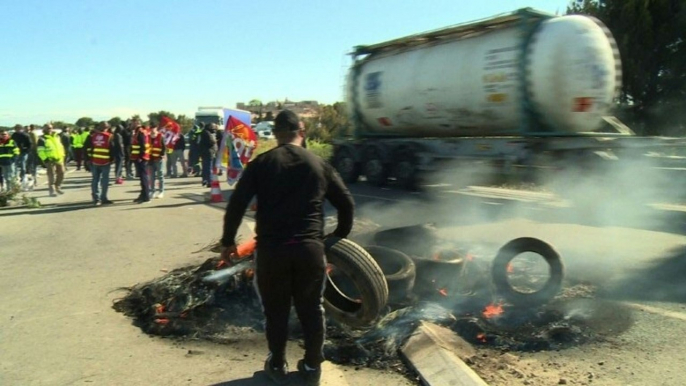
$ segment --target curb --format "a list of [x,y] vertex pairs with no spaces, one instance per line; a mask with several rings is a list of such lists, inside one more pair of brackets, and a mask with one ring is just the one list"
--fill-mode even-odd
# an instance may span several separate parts
[[403,356],[419,375],[420,379],[424,385],[433,386],[445,385],[464,386],[488,386],[486,382],[475,373],[457,354],[467,357],[474,355],[474,350],[471,345],[456,335],[450,330],[428,322],[422,322],[401,349],[401,353]]

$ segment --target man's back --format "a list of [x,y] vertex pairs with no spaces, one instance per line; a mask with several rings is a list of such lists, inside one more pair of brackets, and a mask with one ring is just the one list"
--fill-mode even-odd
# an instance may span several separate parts
[[[250,199],[255,194],[258,201],[256,232],[259,243],[277,243],[303,239],[321,240],[323,229],[323,212],[324,200],[328,199],[352,223],[353,202],[352,197],[330,165],[320,158],[300,146],[288,144],[278,147],[260,155],[249,164],[234,193],[236,205],[236,210],[240,210],[240,203]],[[228,211],[234,209],[229,206]]]

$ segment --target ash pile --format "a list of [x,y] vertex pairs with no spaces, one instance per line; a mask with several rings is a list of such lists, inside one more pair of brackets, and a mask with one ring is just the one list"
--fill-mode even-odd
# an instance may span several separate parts
[[[327,238],[328,279],[324,297],[327,319],[326,359],[338,364],[390,369],[409,374],[398,353],[400,348],[422,320],[448,327],[474,346],[494,347],[507,351],[529,351],[554,350],[604,339],[622,332],[630,326],[631,316],[627,309],[595,298],[593,286],[579,285],[563,288],[563,266],[561,258],[554,248],[541,240],[530,238],[514,239],[495,252],[479,247],[457,247],[437,237],[436,230],[430,223],[378,231],[378,226],[368,222],[356,222],[351,240]],[[126,288],[126,295],[115,301],[113,308],[132,318],[134,324],[148,334],[229,343],[236,334],[263,331],[263,318],[252,280],[254,274],[251,256],[228,268],[217,255],[200,265],[176,269],[157,279]],[[291,323],[292,339],[301,339],[296,319]],[[218,244],[209,249],[217,252]]]

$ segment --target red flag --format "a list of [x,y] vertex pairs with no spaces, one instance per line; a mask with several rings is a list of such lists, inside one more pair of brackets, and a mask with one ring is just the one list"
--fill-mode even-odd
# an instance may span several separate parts
[[225,134],[227,154],[228,158],[227,179],[230,184],[233,184],[240,176],[245,167],[250,160],[253,152],[257,145],[258,138],[252,128],[248,126],[237,118],[230,116],[226,124]]
[[164,137],[164,142],[167,148],[171,150],[179,138],[181,131],[180,125],[176,122],[168,117],[162,116],[160,119],[159,129]]

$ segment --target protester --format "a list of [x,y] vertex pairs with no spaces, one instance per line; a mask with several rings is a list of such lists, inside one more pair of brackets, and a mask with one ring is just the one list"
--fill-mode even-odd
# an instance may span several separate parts
[[256,281],[266,320],[266,335],[270,352],[265,363],[265,372],[275,382],[282,383],[286,380],[288,369],[285,357],[290,309],[293,303],[302,326],[305,346],[305,358],[298,362],[298,370],[308,385],[318,385],[321,375],[325,326],[322,295],[325,283],[326,264],[323,240],[323,208],[325,199],[329,200],[338,211],[338,225],[332,235],[346,238],[352,227],[354,203],[351,195],[331,165],[302,147],[304,132],[299,126],[297,114],[285,109],[276,116],[274,132],[278,143],[276,148],[260,155],[248,164],[231,197],[225,213],[221,255],[224,260],[229,260],[236,255],[236,234],[246,209],[255,195],[259,204],[256,213],[257,248],[259,252],[256,257]]
[[200,169],[198,165],[200,159],[199,150],[199,145],[200,135],[203,131],[205,127],[203,123],[199,123],[195,125],[189,134],[189,166],[188,173],[192,173],[192,175],[197,177],[200,173]]
[[0,184],[0,191],[4,190],[9,191],[12,189],[12,184],[15,178],[15,166],[20,154],[20,149],[13,139],[5,129],[0,129],[0,172],[2,173],[3,179],[2,184]]
[[[88,140],[90,136],[90,128],[86,127],[80,135],[81,135],[81,143],[85,145],[85,144]],[[84,163],[84,167],[87,172],[90,172],[90,159],[85,152],[85,148],[83,149],[84,159],[83,157]]]
[[37,146],[37,152],[40,160],[47,170],[49,190],[50,196],[56,196],[55,192],[61,194],[65,193],[60,189],[64,178],[64,169],[63,160],[65,155],[63,146],[58,136],[53,133],[53,128],[51,124],[45,124],[43,127],[43,135],[38,139]]
[[204,130],[201,132],[199,142],[198,149],[202,165],[202,186],[210,187],[211,177],[211,173],[214,160],[218,150],[218,146],[216,137],[217,125],[213,123],[212,124],[206,125]]
[[24,130],[22,125],[18,124],[14,126],[14,133],[10,136],[19,150],[19,154],[16,158],[15,169],[15,174],[18,173],[22,183],[25,183],[26,179],[26,169],[28,157],[31,151],[31,140],[29,135]]
[[75,160],[77,169],[75,170],[81,170],[82,164],[84,161],[84,153],[83,149],[84,145],[84,137],[82,136],[83,128],[78,128],[72,131],[71,137],[72,151],[74,155]]
[[123,165],[125,161],[125,153],[124,142],[122,134],[121,134],[124,130],[123,126],[120,124],[115,127],[110,129],[113,138],[112,141],[112,157],[114,161],[115,171],[114,169],[115,184],[123,184],[122,171]]
[[187,177],[187,167],[185,155],[185,150],[186,144],[185,137],[180,134],[175,142],[174,142],[172,151],[169,155],[169,160],[167,166],[167,174],[171,177],[175,178],[179,177],[177,163],[180,162],[182,169],[182,174],[180,177]]
[[89,157],[90,168],[92,175],[91,190],[93,203],[95,206],[113,204],[113,202],[109,200],[107,196],[109,184],[109,177],[113,152],[113,135],[108,131],[109,124],[103,121],[98,124],[91,135],[87,138],[84,147]]
[[140,195],[133,201],[137,203],[146,203],[150,201],[150,180],[148,174],[148,163],[150,159],[151,149],[150,138],[146,129],[141,124],[139,120],[133,120],[131,123],[131,127],[133,131],[131,150],[131,160],[135,165],[137,174],[140,180],[141,190]]
[[133,163],[131,157],[131,145],[133,133],[133,129],[130,124],[132,123],[128,121],[121,132],[122,140],[124,150],[124,154],[126,178],[129,180],[134,179],[133,170]]
[[27,129],[31,143],[31,148],[27,161],[27,173],[31,174],[33,181],[27,188],[32,189],[37,186],[37,172],[38,166],[41,162],[37,150],[37,143],[39,137],[34,125],[30,124]]
[[65,150],[64,164],[65,172],[67,169],[67,164],[71,159],[71,137],[69,134],[69,130],[67,127],[63,127],[59,135],[62,144]]
[[[150,160],[148,164],[148,169],[150,177],[150,191],[153,198],[162,199],[164,196],[165,160],[166,150],[164,138],[157,125],[151,125],[150,140],[151,149]],[[158,180],[158,193],[155,193],[155,181]]]

